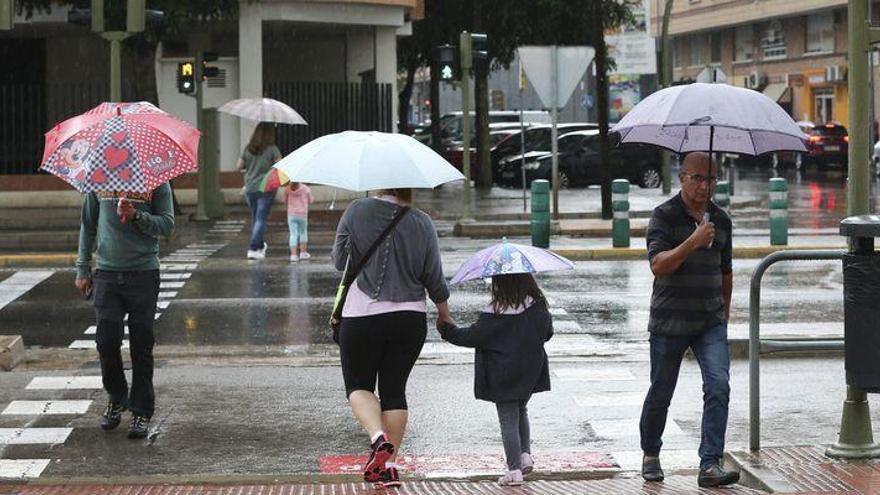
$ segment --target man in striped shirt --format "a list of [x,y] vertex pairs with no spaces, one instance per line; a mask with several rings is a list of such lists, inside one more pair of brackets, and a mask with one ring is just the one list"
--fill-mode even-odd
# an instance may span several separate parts
[[679,194],[654,209],[646,235],[650,267],[655,276],[649,321],[651,372],[651,385],[644,403],[640,423],[641,445],[644,454],[642,474],[646,481],[663,481],[659,456],[668,408],[676,385],[683,356],[688,348],[692,349],[702,372],[704,402],[698,483],[702,487],[727,485],[738,482],[739,474],[722,470],[719,463],[723,455],[728,415],[730,362],[727,333],[732,287],[732,225],[729,216],[710,200],[718,174],[717,166],[706,153],[690,153],[685,158],[680,171],[681,190]]

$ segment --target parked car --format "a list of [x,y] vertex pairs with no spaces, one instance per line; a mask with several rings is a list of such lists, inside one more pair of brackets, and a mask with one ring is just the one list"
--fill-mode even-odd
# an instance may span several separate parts
[[[516,124],[515,128],[498,127],[502,130],[492,130],[496,128],[490,126],[489,140],[490,152],[502,141],[510,136],[519,132],[521,124]],[[444,152],[444,157],[460,171],[463,167],[463,146],[460,142],[458,145],[449,148]],[[476,146],[476,142],[472,141],[470,146],[471,154],[471,162],[474,163],[474,158],[477,152]],[[475,178],[475,173],[472,168],[472,178]]]
[[[448,148],[460,144],[463,140],[463,112],[457,111],[445,114],[441,117],[439,122],[441,137],[444,147]],[[508,110],[490,110],[489,115],[490,126],[495,123],[520,123],[520,111]],[[550,123],[551,117],[547,111],[522,111],[522,120],[527,124]],[[430,147],[431,143],[431,131],[429,127],[419,134],[413,136]],[[471,110],[471,138],[475,140],[475,113]]]
[[[601,161],[599,155],[598,130],[585,130],[567,133],[559,138],[558,168],[560,187],[586,186],[601,183]],[[612,179],[625,179],[644,188],[656,188],[662,184],[661,157],[659,149],[648,145],[625,144],[618,146],[611,146],[609,150]],[[552,176],[552,153],[532,153],[525,159],[526,181],[529,185],[533,180],[542,179],[550,180]],[[502,184],[516,186],[521,184],[521,161],[507,162],[501,173]]]
[[834,122],[830,122],[825,124],[815,126],[810,132],[806,146],[807,152],[804,157],[805,163],[810,164],[824,165],[837,164],[845,167],[848,163],[848,134],[846,129],[842,124]]
[[[493,182],[501,183],[500,175],[506,163],[513,161],[521,161],[523,150],[521,132],[515,132],[499,143],[491,152],[490,157],[493,173]],[[552,125],[535,125],[525,130],[525,151],[527,155],[532,152],[546,153],[551,151],[551,143]],[[557,131],[560,136],[570,132],[584,130],[593,130],[598,129],[598,124],[585,122],[578,123],[567,123],[557,124]]]

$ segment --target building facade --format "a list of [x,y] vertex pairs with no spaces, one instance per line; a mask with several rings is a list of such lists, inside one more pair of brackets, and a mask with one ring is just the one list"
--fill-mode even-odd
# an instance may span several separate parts
[[[691,82],[707,66],[720,67],[729,84],[760,90],[781,104],[795,120],[804,120],[820,123],[835,121],[848,124],[847,72],[848,68],[847,0],[675,0],[669,26],[673,49],[673,77],[676,82]],[[652,0],[653,32],[659,36],[665,0]],[[875,18],[879,7],[874,4]]]

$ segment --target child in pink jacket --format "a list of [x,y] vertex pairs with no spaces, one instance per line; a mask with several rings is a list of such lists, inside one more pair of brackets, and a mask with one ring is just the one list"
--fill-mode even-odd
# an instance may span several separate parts
[[308,234],[308,223],[307,219],[309,206],[314,200],[309,187],[307,185],[297,182],[291,182],[285,190],[285,200],[287,204],[287,214],[290,233],[290,239],[289,244],[291,253],[290,258],[290,262],[296,262],[300,260],[307,260],[312,256],[307,252]]

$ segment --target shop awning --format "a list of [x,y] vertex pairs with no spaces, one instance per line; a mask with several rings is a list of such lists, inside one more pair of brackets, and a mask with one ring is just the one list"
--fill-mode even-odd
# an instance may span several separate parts
[[764,88],[763,93],[774,101],[781,103],[786,103],[791,102],[791,92],[789,87],[784,83],[771,83]]

